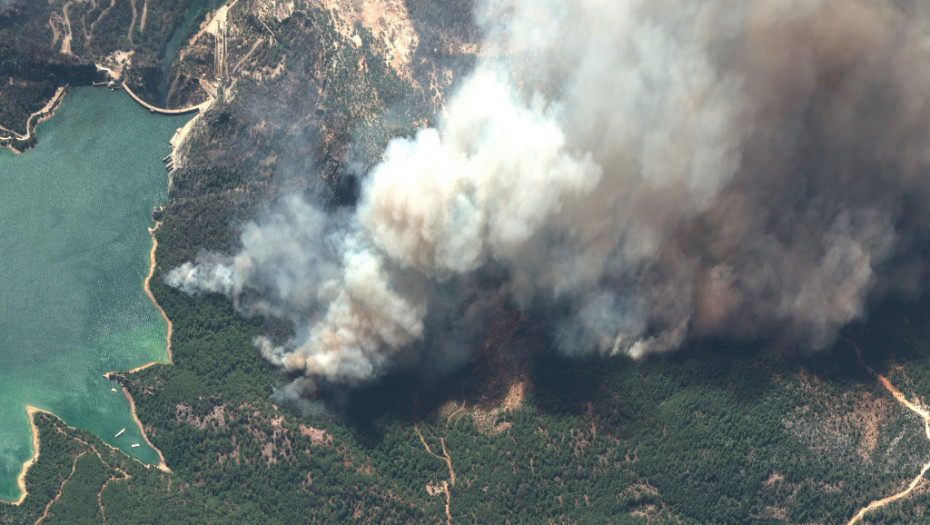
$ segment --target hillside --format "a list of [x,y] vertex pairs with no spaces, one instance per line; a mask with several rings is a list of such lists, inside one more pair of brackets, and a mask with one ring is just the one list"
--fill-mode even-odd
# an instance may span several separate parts
[[[271,395],[295,377],[262,360],[252,341],[262,333],[285,341],[295,330],[286,320],[243,316],[220,294],[189,296],[156,280],[152,293],[173,323],[173,363],[114,377],[131,393],[148,437],[163,454],[171,473],[145,467],[49,414],[36,414],[41,454],[25,478],[28,495],[20,507],[0,503],[0,523],[296,523],[300,522],[423,523],[846,523],[871,503],[915,487],[901,498],[864,515],[863,523],[920,522],[930,499],[927,482],[919,476],[930,457],[923,398],[930,389],[930,303],[881,302],[870,320],[845,327],[841,341],[819,353],[785,349],[767,341],[738,345],[708,337],[688,342],[678,352],[644,357],[564,357],[548,331],[552,313],[508,304],[483,334],[473,360],[449,377],[400,371],[362,387],[337,385],[316,395],[326,406],[277,402]],[[176,108],[213,99],[176,150],[169,205],[156,212],[159,277],[205,250],[236,252],[241,226],[284,194],[301,193],[331,211],[350,206],[358,199],[359,180],[380,160],[387,142],[433,122],[461,77],[475,65],[480,37],[469,0],[291,1],[237,0],[221,6],[152,0],[57,1],[16,4],[0,16],[0,75],[12,78],[0,91],[0,124],[14,131],[62,85],[95,82],[94,62],[112,69],[141,97],[160,107]],[[170,36],[188,16],[190,22],[160,95],[162,60]],[[899,389],[912,408],[892,394]]]
[[[516,346],[545,346],[516,319],[489,342],[487,352],[495,354],[495,371],[472,366],[442,387],[399,376],[346,398],[342,415],[303,416],[291,407],[273,405],[267,397],[277,375],[253,352],[248,335],[256,330],[215,299],[190,300],[160,287],[158,295],[175,320],[174,365],[156,367],[122,379],[132,393],[151,440],[164,452],[172,474],[146,469],[83,432],[65,428],[52,417],[38,415],[42,455],[26,479],[30,494],[23,507],[2,506],[3,523],[22,523],[48,510],[52,518],[85,515],[77,508],[99,499],[96,521],[145,522],[158,515],[162,522],[295,521],[428,522],[451,516],[452,521],[496,522],[504,515],[513,523],[543,521],[640,523],[843,523],[871,502],[902,490],[930,458],[921,420],[896,401],[869,372],[848,342],[816,358],[791,358],[712,344],[668,358],[638,362],[623,359],[565,360],[541,348],[522,363],[507,358]],[[863,350],[864,358],[909,396],[922,390],[928,364],[922,345],[907,341],[927,340],[930,323],[923,303],[914,308],[889,305],[888,313],[848,333]],[[869,524],[919,520],[927,495],[923,481],[912,495],[866,517]]]

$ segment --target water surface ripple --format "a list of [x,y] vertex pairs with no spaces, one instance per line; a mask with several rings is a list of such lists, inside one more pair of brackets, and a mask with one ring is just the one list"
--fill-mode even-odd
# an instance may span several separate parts
[[[147,463],[158,463],[157,453],[146,445],[132,419],[127,401],[116,384],[101,377],[106,371],[130,369],[155,360],[166,360],[166,324],[142,288],[149,264],[151,211],[167,200],[167,176],[161,159],[171,151],[167,140],[189,118],[153,115],[137,105],[124,93],[92,88],[71,89],[53,118],[38,127],[38,146],[20,156],[0,149],[0,499],[11,501],[20,497],[16,479],[24,463],[32,454],[31,432],[25,409],[26,404],[53,412],[70,425],[92,431],[109,443]],[[118,439],[113,436],[123,428],[127,429]]]

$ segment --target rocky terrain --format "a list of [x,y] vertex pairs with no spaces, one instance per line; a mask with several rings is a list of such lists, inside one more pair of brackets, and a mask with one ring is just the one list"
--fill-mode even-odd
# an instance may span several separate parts
[[[158,247],[153,294],[173,323],[173,363],[117,377],[134,398],[140,420],[172,472],[146,468],[48,414],[34,415],[43,453],[25,477],[29,494],[21,506],[0,505],[0,523],[118,523],[470,522],[475,523],[846,523],[869,505],[910,488],[906,495],[863,513],[865,523],[921,522],[930,494],[920,473],[930,454],[923,418],[891,393],[897,391],[919,409],[930,384],[926,346],[930,333],[927,305],[886,304],[870,321],[845,329],[847,339],[816,356],[777,352],[760,343],[739,348],[713,340],[690,343],[678,353],[641,360],[606,358],[569,359],[557,354],[541,327],[551,320],[514,307],[490,323],[472,364],[442,381],[399,372],[365,388],[334,388],[320,395],[332,409],[328,414],[272,400],[273,391],[293,378],[262,360],[252,342],[262,332],[284,341],[294,329],[287,322],[240,316],[224,298],[212,295],[189,296],[166,286],[157,278],[205,250],[235,251],[241,226],[285,193],[301,193],[331,211],[355,203],[359,180],[380,158],[387,142],[435,121],[457,82],[483,52],[470,0],[333,0],[311,1],[235,0],[223,4],[145,0],[53,0],[49,2],[16,2],[0,11],[0,125],[24,134],[27,116],[43,108],[60,86],[118,81],[155,107],[182,108],[211,100],[176,145],[169,204],[156,212]],[[180,42],[176,56],[164,58],[173,35]]]

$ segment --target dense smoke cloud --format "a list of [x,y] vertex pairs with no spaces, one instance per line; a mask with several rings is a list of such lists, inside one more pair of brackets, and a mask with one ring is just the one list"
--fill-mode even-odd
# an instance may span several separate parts
[[209,253],[169,273],[167,282],[189,292],[219,292],[230,296],[242,312],[293,320],[297,337],[280,347],[263,337],[255,342],[267,360],[305,376],[288,389],[293,393],[331,383],[359,384],[397,368],[426,363],[442,371],[468,359],[488,319],[509,305],[549,313],[554,338],[565,353],[624,353],[636,356],[675,349],[691,337],[764,338],[814,349],[830,345],[843,325],[863,315],[868,298],[894,289],[915,291],[920,275],[922,248],[930,218],[925,172],[930,154],[930,54],[924,4],[885,0],[590,0],[575,2],[518,0],[514,3],[482,5],[476,15],[487,39],[475,70],[449,99],[438,127],[389,144],[382,163],[365,176],[359,205],[350,212],[329,216],[297,197],[288,198],[242,232],[243,251],[232,257]]

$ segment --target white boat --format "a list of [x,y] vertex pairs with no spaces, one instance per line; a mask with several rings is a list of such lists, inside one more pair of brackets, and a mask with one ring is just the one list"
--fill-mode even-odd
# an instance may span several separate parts
[[118,391],[114,388],[111,388],[112,393],[113,392],[114,392]]
[[140,446],[140,444],[139,443],[135,443],[131,445],[131,448],[135,448]]
[[114,436],[115,438],[118,437],[123,434],[126,430],[126,428],[123,428]]

